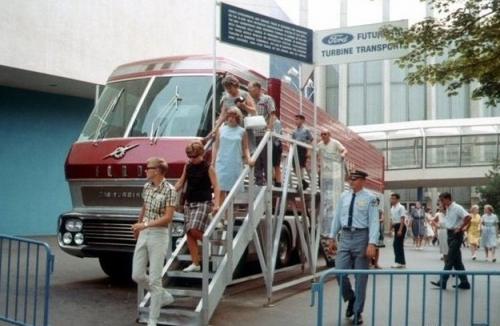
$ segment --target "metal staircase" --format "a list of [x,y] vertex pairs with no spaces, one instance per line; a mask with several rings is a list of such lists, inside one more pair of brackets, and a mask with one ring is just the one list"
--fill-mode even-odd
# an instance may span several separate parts
[[[317,181],[314,175],[310,181],[311,189],[306,191],[302,187],[303,176],[299,173],[295,174],[299,165],[297,151],[298,146],[312,148],[307,144],[301,143],[267,131],[251,158],[256,159],[263,150],[267,149],[268,171],[271,171],[272,143],[273,136],[289,143],[290,147],[287,158],[283,165],[283,186],[279,188],[272,187],[272,174],[267,174],[267,186],[261,187],[254,185],[253,168],[246,166],[204,233],[201,245],[202,259],[202,272],[183,272],[182,270],[192,262],[187,246],[186,235],[181,240],[172,254],[168,259],[163,270],[163,286],[175,297],[175,302],[162,308],[158,322],[161,325],[207,325],[222,297],[226,288],[233,281],[233,274],[246,249],[252,241],[255,248],[266,287],[267,298],[269,303],[273,292],[314,278],[316,274],[317,254],[320,242],[321,222],[321,215],[316,216],[315,207],[317,196]],[[289,214],[293,211],[292,220],[297,230],[300,246],[302,269],[307,265],[307,275],[284,284],[274,285],[281,228],[285,219],[285,214]],[[138,293],[138,322],[147,322],[149,310],[150,294],[139,288]],[[257,229],[260,223],[263,230]],[[273,197],[277,202],[272,205]]]
[[[264,216],[266,212],[265,200],[270,191],[269,187],[258,187],[253,184],[253,168],[246,166],[232,189],[205,231],[201,248],[202,256],[202,272],[183,272],[182,270],[191,263],[191,257],[188,250],[186,236],[183,237],[165,265],[163,271],[163,286],[174,296],[175,300],[171,305],[162,308],[159,319],[157,324],[174,325],[207,325],[221,298],[227,285],[231,283],[235,269],[249,244],[257,234],[257,227]],[[147,322],[149,310],[150,296],[149,291],[140,300],[138,322]],[[256,158],[263,149],[270,136],[269,132],[252,156]],[[242,222],[235,227],[235,219]],[[140,297],[144,290],[139,290]],[[244,216],[238,216],[243,211]]]

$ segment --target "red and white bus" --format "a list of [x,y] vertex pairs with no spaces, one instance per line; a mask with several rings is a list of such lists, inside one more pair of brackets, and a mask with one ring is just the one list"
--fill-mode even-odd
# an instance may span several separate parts
[[[186,160],[184,149],[189,142],[205,137],[212,130],[213,102],[213,60],[212,56],[196,55],[161,58],[131,63],[120,66],[112,73],[78,139],[72,146],[66,159],[65,172],[71,194],[73,209],[59,217],[58,232],[59,246],[66,252],[77,257],[98,257],[103,270],[109,275],[115,277],[130,273],[131,258],[135,243],[130,227],[137,219],[142,202],[141,194],[145,179],[145,161],[152,156],[165,157],[169,165],[168,178],[172,183],[180,176]],[[263,75],[225,58],[216,58],[216,103],[220,103],[223,91],[221,77],[228,73],[237,77],[244,89],[249,81],[259,81],[275,101],[285,132],[293,130],[293,119],[299,108],[299,97],[296,91],[277,79],[267,79]],[[379,193],[383,193],[384,173],[383,156],[370,144],[322,111],[318,109],[318,127],[331,129],[333,137],[343,142],[349,151],[348,158],[352,167],[363,169],[369,173],[368,187]],[[182,218],[173,218],[173,239],[181,237],[184,231]],[[303,104],[303,112],[307,122],[312,123],[313,105],[306,99]],[[296,242],[296,231],[289,225],[291,248]],[[215,107],[218,116],[220,107]]]

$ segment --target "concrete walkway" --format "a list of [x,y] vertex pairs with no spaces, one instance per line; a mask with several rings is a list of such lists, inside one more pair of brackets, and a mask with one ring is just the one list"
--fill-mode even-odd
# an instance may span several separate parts
[[[422,276],[410,276],[407,295],[407,276],[394,276],[393,281],[393,289],[392,304],[390,304],[390,276],[377,276],[375,295],[373,291],[373,281],[369,279],[364,317],[365,325],[403,325],[406,321],[410,325],[438,325],[439,307],[442,307],[442,325],[455,325],[454,307],[457,301],[458,310],[456,325],[486,325],[486,304],[487,286],[486,277],[476,277],[474,282],[476,287],[475,291],[455,291],[452,287],[456,278],[450,278],[447,291],[442,291],[442,302],[439,298],[441,291],[430,284],[430,280],[437,280],[436,276],[429,276],[424,280]],[[256,282],[253,288],[250,282],[245,289],[231,288],[219,306],[212,320],[211,325],[316,325],[316,309],[309,306],[311,298],[310,284],[304,284],[275,294],[273,298],[274,305],[270,307],[262,307],[265,303],[265,289]],[[407,270],[441,270],[443,266],[438,247],[427,247],[420,251],[412,248],[410,241],[406,243]],[[338,311],[338,287],[336,281],[329,281],[325,288],[324,325],[337,325]],[[491,304],[490,325],[500,325],[500,277],[492,278],[490,285]],[[477,261],[472,261],[469,249],[463,247],[462,252],[467,270],[500,270],[500,263],[489,263],[484,260],[484,253],[481,252]],[[386,239],[386,248],[381,249],[380,265],[387,270],[393,262],[392,239]],[[471,305],[472,295],[474,296],[475,316],[473,323],[471,321]],[[342,303],[341,324],[350,325],[349,321],[343,318],[346,305]],[[422,306],[425,305],[425,315],[422,316]],[[409,304],[405,305],[407,296]]]

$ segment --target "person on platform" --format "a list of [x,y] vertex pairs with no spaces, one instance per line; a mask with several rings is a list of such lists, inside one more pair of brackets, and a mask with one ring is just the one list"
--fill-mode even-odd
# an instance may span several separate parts
[[[336,259],[336,268],[341,270],[352,269],[369,269],[369,262],[374,257],[379,236],[379,217],[376,196],[364,187],[368,175],[363,171],[357,170],[349,175],[351,190],[343,193],[336,208],[329,237],[334,240],[340,231],[340,239]],[[344,276],[337,279],[342,288],[343,299],[348,302],[346,313],[347,318],[353,317],[353,324],[358,325],[363,323],[362,314],[365,300],[367,281],[367,275],[359,275],[356,279],[355,290],[353,290],[348,276]],[[330,251],[336,246],[335,241],[330,240]]]
[[[264,94],[260,83],[256,81],[249,83],[249,92],[256,105],[256,114],[263,116],[267,124],[267,129],[255,129],[253,132],[255,139],[255,146],[259,145],[267,130],[273,130],[274,122],[276,118],[276,113],[274,101],[271,96]],[[255,183],[260,186],[266,185],[267,165],[267,147],[264,148],[255,162],[254,172],[255,176]]]
[[[308,144],[311,144],[313,140],[312,134],[310,130],[304,126],[305,118],[304,114],[295,114],[295,120],[296,128],[292,134],[292,139]],[[297,151],[300,169],[301,177],[302,175],[302,185],[304,190],[309,186],[308,182],[304,180],[304,175],[305,177],[307,159],[310,157],[310,150],[302,146],[297,146]]]
[[[445,192],[440,194],[439,199],[441,203],[441,207],[446,210],[445,219],[445,225],[447,229],[448,243],[448,247],[449,247],[447,259],[445,261],[444,270],[447,271],[454,269],[458,271],[465,270],[462,259],[461,250],[461,246],[463,241],[464,233],[468,226],[471,218],[468,212],[461,206],[452,200],[451,193]],[[440,276],[442,277],[437,281],[431,281],[431,284],[445,290],[450,274]],[[469,283],[466,275],[458,275],[460,282],[457,286],[452,286],[461,289],[470,289],[470,283]]]

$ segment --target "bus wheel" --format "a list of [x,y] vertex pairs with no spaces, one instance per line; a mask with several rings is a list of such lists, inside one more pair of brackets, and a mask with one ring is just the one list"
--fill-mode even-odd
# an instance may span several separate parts
[[107,255],[99,257],[99,262],[102,269],[109,277],[115,280],[119,280],[126,281],[131,280],[132,264],[132,255]]
[[277,256],[276,267],[284,267],[289,265],[292,255],[291,235],[289,229],[284,224],[281,229],[281,233],[278,248]]

